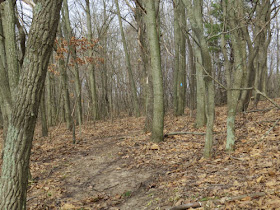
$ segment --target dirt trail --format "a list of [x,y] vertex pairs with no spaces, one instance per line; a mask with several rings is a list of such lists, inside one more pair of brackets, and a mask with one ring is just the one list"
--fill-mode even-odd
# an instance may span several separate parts
[[[122,158],[119,154],[122,150],[116,143],[117,141],[113,138],[108,138],[96,141],[95,142],[95,146],[89,150],[85,156],[77,157],[72,162],[71,166],[66,169],[71,174],[75,174],[73,177],[71,176],[65,179],[65,188],[68,196],[75,200],[82,200],[87,197],[99,198],[100,194],[116,197],[120,196],[131,197],[123,204],[121,204],[122,208],[120,209],[134,209],[132,208],[140,209],[147,204],[145,199],[141,202],[137,199],[133,199],[136,190],[139,197],[139,190],[143,183],[150,182],[153,178],[153,172],[144,170],[129,169],[130,160]],[[121,201],[118,200],[110,204],[116,204]],[[145,198],[145,193],[140,195]]]
[[[217,107],[216,112],[215,135],[212,159],[204,159],[202,155],[205,140],[203,135],[182,135],[168,136],[162,143],[154,144],[149,141],[149,135],[142,132],[145,118],[125,118],[116,120],[112,122],[99,122],[95,124],[86,124],[82,127],[77,129],[77,143],[72,145],[72,134],[63,126],[51,128],[49,137],[43,138],[39,136],[39,129],[36,133],[31,161],[31,171],[33,178],[28,191],[28,209],[90,209],[131,210],[158,209],[162,210],[172,206],[194,203],[204,203],[209,209],[279,209],[280,202],[280,129],[278,125],[271,129],[280,114],[280,110],[262,111],[238,115],[236,122],[236,150],[230,154],[225,152],[226,126],[226,107]],[[164,133],[176,132],[181,131],[199,133],[205,132],[205,128],[194,128],[194,119],[191,119],[188,114],[182,117],[166,116]],[[225,202],[229,197],[240,197],[244,199]],[[262,109],[271,105],[263,102],[259,108]],[[249,195],[258,193],[263,195],[257,198]],[[262,139],[268,130],[272,131]],[[217,203],[218,198],[221,202]]]
[[[93,134],[88,133],[89,128],[84,129],[79,136],[77,145],[73,145],[69,143],[61,143],[61,138],[66,139],[71,139],[71,134],[65,135],[68,132],[62,128],[52,131],[53,135],[52,142],[42,142],[42,139],[35,141],[32,158],[32,162],[31,167],[34,181],[31,185],[28,195],[28,205],[30,209],[44,209],[48,208],[53,209],[119,209],[150,209],[149,204],[151,200],[151,191],[154,196],[153,182],[158,178],[160,170],[149,168],[134,168],[130,167],[134,164],[134,157],[126,155],[128,147],[123,147],[123,141],[129,138],[133,138],[143,135],[142,130],[126,130],[122,124],[120,130],[116,129],[114,134],[103,129],[94,128],[100,132]],[[119,135],[122,130],[124,135]]]

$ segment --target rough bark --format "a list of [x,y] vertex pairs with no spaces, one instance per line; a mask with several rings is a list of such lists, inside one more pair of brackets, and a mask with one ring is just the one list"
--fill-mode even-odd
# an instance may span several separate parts
[[22,75],[20,79],[16,93],[15,102],[7,134],[4,152],[1,177],[0,196],[0,209],[7,209],[11,210],[26,209],[26,196],[29,161],[35,125],[38,113],[39,105],[50,56],[51,56],[52,48],[56,33],[62,1],[63,0],[42,0],[36,6],[27,44],[27,51],[23,62]]
[[5,47],[8,72],[8,74],[10,89],[12,95],[15,95],[15,90],[18,84],[19,76],[19,71],[18,58],[17,49],[16,38],[15,25],[16,21],[15,16],[15,0],[8,0],[3,3],[3,5],[4,9],[1,16],[2,20],[4,36]]

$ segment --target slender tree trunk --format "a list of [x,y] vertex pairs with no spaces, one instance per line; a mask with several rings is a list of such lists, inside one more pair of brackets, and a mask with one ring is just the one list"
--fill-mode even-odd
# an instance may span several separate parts
[[159,36],[157,28],[156,14],[155,7],[155,1],[151,0],[146,0],[146,9],[147,13],[146,15],[147,33],[149,41],[149,45],[151,56],[151,68],[153,83],[153,93],[154,97],[153,108],[153,121],[152,134],[151,141],[158,142],[163,141],[164,114],[163,88],[163,81],[161,67],[161,60],[160,51]]
[[[66,67],[68,64],[69,57],[70,55],[68,51],[68,53],[66,63],[64,57],[63,52],[59,53],[58,54],[59,60],[58,60],[60,76],[61,84],[62,88],[63,104],[65,112],[66,125],[68,130],[72,130],[72,120],[70,104],[70,98],[68,88],[68,78],[67,74]],[[59,39],[63,39],[60,26],[59,27]],[[62,42],[60,40],[59,42],[57,42],[61,45],[59,47],[65,47],[63,46],[62,46]]]
[[125,54],[126,63],[129,79],[130,84],[131,88],[133,104],[134,104],[134,108],[135,116],[138,117],[140,116],[139,104],[138,100],[137,91],[135,83],[133,76],[132,69],[131,65],[130,58],[128,51],[126,40],[122,24],[122,22],[119,7],[118,0],[115,0],[115,2],[117,10],[118,17],[120,28],[122,40],[124,50]]
[[[93,62],[90,62],[89,67],[89,75],[90,91],[92,103],[91,109],[93,117],[93,120],[95,120],[99,119],[98,112],[98,106],[96,88],[95,69],[95,67]],[[87,24],[87,38],[89,43],[92,44],[93,40],[92,29],[91,17],[90,6],[89,0],[86,0],[86,6]],[[94,52],[93,46],[92,48],[88,50],[88,53],[90,58],[93,56]]]
[[195,75],[196,75],[194,59],[194,55],[193,48],[191,44],[191,42],[189,36],[187,36],[188,50],[189,51],[188,56],[189,68],[188,66],[189,72],[189,77],[190,95],[190,103],[191,117],[193,117],[193,111],[195,110],[196,106],[195,102],[196,94],[196,88],[195,90],[196,84]]
[[15,0],[8,0],[3,3],[4,5],[4,11],[2,11],[2,15],[1,15],[3,27],[4,34],[5,40],[4,38],[5,43],[6,57],[7,61],[8,75],[10,87],[11,95],[15,95],[15,90],[17,86],[19,78],[19,72],[18,57],[16,41],[15,23]]
[[76,106],[77,117],[79,125],[82,125],[82,109],[81,90],[81,83],[79,73],[79,67],[77,61],[76,63],[77,58],[77,54],[75,46],[72,43],[71,45],[71,40],[74,36],[72,32],[70,21],[68,5],[67,0],[63,0],[64,21],[66,28],[66,35],[68,42],[69,49],[71,53],[72,58],[75,60],[74,71],[75,78],[74,79],[75,87],[76,101]]
[[179,20],[180,16],[179,9],[179,0],[175,0],[177,1],[173,1],[174,15],[174,36],[175,50],[174,63],[173,82],[173,105],[174,113],[177,117],[179,115],[178,110],[178,87],[180,87],[178,84],[178,76],[180,69],[180,29]]
[[[227,98],[228,96],[228,105],[227,128],[227,134],[226,151],[233,151],[235,143],[235,121],[237,110],[238,101],[240,96],[240,89],[242,84],[242,80],[246,66],[245,61],[246,63],[246,47],[245,38],[242,39],[241,33],[243,36],[241,29],[232,31],[232,45],[234,53],[234,62],[233,66],[235,70],[233,73],[233,78],[229,78],[232,82],[232,90],[228,89]],[[234,2],[228,2],[227,7],[227,13],[229,16],[229,25],[231,29],[236,27],[236,21],[238,21],[237,17],[234,16],[237,14],[233,14],[233,7],[237,11],[241,13],[243,12],[242,1],[238,0]],[[224,7],[226,6],[224,3]]]
[[43,137],[48,136],[48,132],[47,119],[46,112],[45,97],[45,92],[43,88],[41,99],[40,107],[41,121],[42,135]]
[[185,35],[183,31],[186,27],[186,23],[185,8],[183,4],[182,0],[179,0],[178,3],[179,9],[178,7],[179,17],[179,26],[180,24],[179,35],[180,38],[179,43],[179,63],[178,80],[177,85],[178,89],[177,93],[178,97],[178,115],[183,115],[184,113],[185,104],[186,98],[185,94],[186,90],[186,40]]
[[196,65],[201,67],[202,75],[204,75],[203,83],[205,83],[205,93],[204,98],[206,107],[205,108],[206,117],[207,121],[206,133],[204,151],[204,156],[207,158],[211,157],[212,153],[213,135],[213,129],[215,112],[215,108],[214,95],[215,97],[214,88],[214,83],[212,79],[213,75],[213,68],[212,61],[206,39],[203,34],[204,29],[203,24],[203,18],[202,14],[203,2],[202,0],[198,0],[194,1],[193,6],[190,0],[185,0],[185,4],[187,8],[190,22],[192,29],[197,40],[200,46],[197,50],[197,55],[200,56]]
[[52,92],[51,72],[47,72],[46,81],[47,100],[47,111],[48,119],[47,117],[48,123],[48,127],[52,126],[54,125],[53,110]]
[[[145,114],[146,114],[144,130],[146,132],[151,132],[152,130],[153,108],[153,88],[151,74],[150,62],[149,58],[150,54],[149,49],[147,45],[148,37],[147,39],[146,25],[144,19],[144,17],[143,12],[138,4],[136,4],[136,12],[135,16],[138,26],[138,32],[139,46],[141,54],[142,61],[143,67],[143,86],[145,98]],[[143,1],[139,0],[140,4],[143,5]]]
[[60,0],[41,0],[40,5],[34,14],[27,44],[27,51],[23,63],[22,74],[16,93],[15,101],[6,139],[2,167],[0,193],[0,209],[6,209],[13,210],[26,209],[27,176],[28,174],[29,162],[35,125],[38,113],[39,105],[50,56],[51,56],[52,48],[56,33],[62,1]]

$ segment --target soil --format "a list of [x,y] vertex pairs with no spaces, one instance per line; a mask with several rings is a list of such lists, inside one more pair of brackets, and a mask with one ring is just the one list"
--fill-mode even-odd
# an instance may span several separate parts
[[[179,135],[167,135],[164,141],[158,144],[150,142],[150,133],[144,133],[143,129],[145,121],[144,117],[137,118],[127,117],[110,121],[87,122],[82,126],[76,128],[76,144],[72,144],[72,133],[66,129],[64,124],[49,128],[49,137],[41,137],[41,131],[38,125],[34,138],[31,160],[31,169],[32,179],[29,183],[27,209],[103,209],[119,210],[165,209],[186,204],[201,209],[280,209],[280,130],[278,122],[280,111],[276,109],[266,109],[273,106],[267,102],[261,102],[258,111],[239,114],[236,121],[236,147],[234,152],[230,153],[225,152],[226,132],[226,107],[216,107],[216,123],[214,127],[215,135],[212,158],[208,159],[203,158],[204,135],[189,134]],[[206,128],[195,128],[195,119],[190,116],[190,111],[186,109],[186,115],[179,117],[175,117],[171,114],[166,116],[164,133],[179,132],[204,133]]]

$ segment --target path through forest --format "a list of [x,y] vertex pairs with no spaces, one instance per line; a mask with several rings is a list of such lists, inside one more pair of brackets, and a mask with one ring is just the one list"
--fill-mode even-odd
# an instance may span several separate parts
[[[82,128],[76,130],[77,143],[72,145],[72,134],[62,125],[50,129],[49,137],[44,138],[40,137],[40,128],[36,132],[31,160],[31,172],[34,179],[29,183],[28,198],[28,209],[122,209],[168,209],[172,206],[187,204],[195,206],[206,205],[210,208],[231,209],[277,209],[280,205],[280,132],[279,121],[280,111],[273,108],[269,103],[263,101],[258,108],[263,111],[243,113],[238,116],[236,127],[237,135],[237,142],[235,151],[229,154],[224,151],[226,135],[226,107],[216,107],[216,115],[214,153],[213,158],[208,160],[202,157],[205,136],[188,134],[182,135],[168,135],[163,142],[157,145],[149,142],[149,134],[143,133],[144,118],[127,117],[111,121],[100,121],[95,124],[86,123]],[[189,117],[189,110],[186,110],[187,115],[176,118],[170,114],[166,116],[164,132],[188,132],[203,133],[205,128],[198,129],[194,128],[194,119]]]

